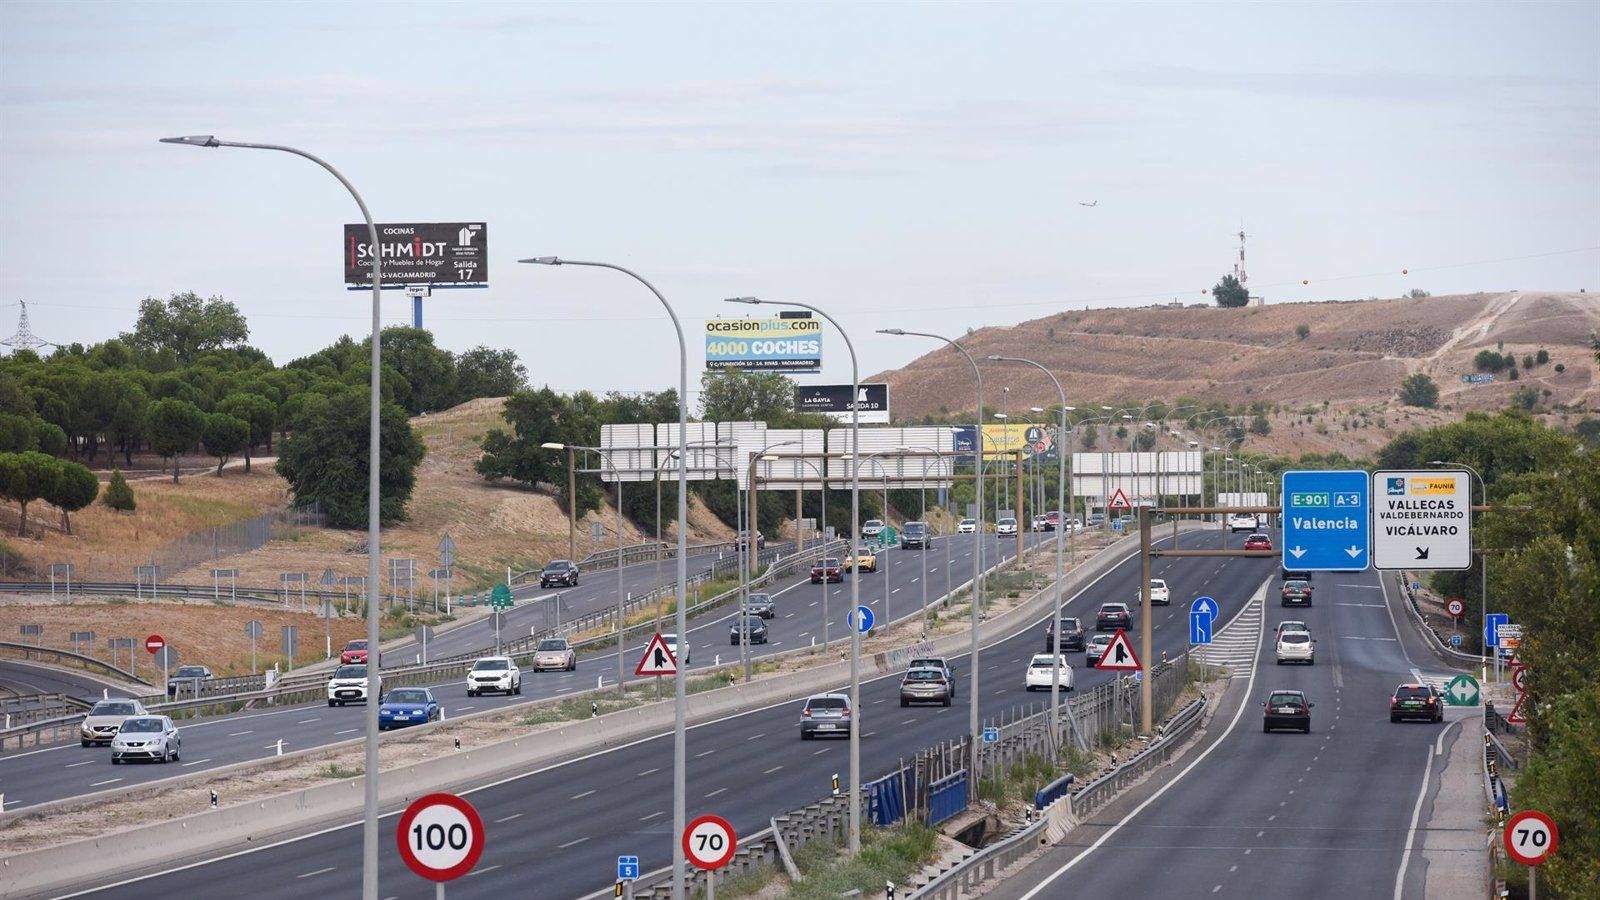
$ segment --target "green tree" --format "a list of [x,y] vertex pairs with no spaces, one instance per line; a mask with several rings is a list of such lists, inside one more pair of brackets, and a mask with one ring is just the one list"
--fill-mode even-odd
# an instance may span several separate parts
[[1536,358],[1536,363],[1541,366],[1549,363],[1550,359],[1550,355],[1547,349],[1541,348],[1537,351]]
[[1439,387],[1427,374],[1417,373],[1405,379],[1401,384],[1399,398],[1402,404],[1432,409],[1437,406],[1439,395]]
[[107,506],[116,510],[130,512],[136,510],[136,500],[132,489],[118,468],[113,470],[102,498],[102,502]]
[[[407,390],[395,393],[394,400],[407,410],[414,413],[442,410],[454,404],[456,395],[456,363],[452,354],[435,346],[431,331],[404,326],[393,326],[383,329],[381,337],[384,369],[393,368],[402,380]],[[365,364],[354,367],[366,382],[366,373],[370,372],[370,360],[363,360]],[[370,353],[370,339],[365,343]]]
[[27,508],[29,504],[50,494],[61,476],[61,462],[54,457],[35,451],[0,455],[0,498],[18,503],[20,514],[18,537],[28,536]]
[[219,459],[216,475],[221,476],[227,460],[248,447],[250,441],[251,427],[245,420],[223,413],[214,413],[206,416],[202,431],[201,441],[206,453]]
[[207,415],[193,404],[183,400],[168,398],[149,403],[147,414],[147,433],[151,449],[166,459],[172,460],[174,482],[178,484],[180,475],[179,454],[196,446],[201,440]]
[[1522,368],[1525,370],[1530,370],[1534,365],[1534,357],[1530,354],[1526,354],[1522,360]]
[[[369,391],[352,390],[329,399],[321,415],[306,422],[281,444],[276,470],[288,481],[298,503],[318,502],[332,527],[359,527],[367,522],[369,446]],[[416,470],[425,455],[425,446],[413,430],[402,407],[386,402],[380,411],[380,520],[385,523],[403,522],[416,479]]]
[[1217,305],[1224,308],[1235,308],[1247,306],[1249,299],[1249,293],[1247,288],[1234,276],[1230,274],[1222,277],[1212,290],[1213,297]]
[[456,359],[456,403],[477,398],[507,396],[526,387],[527,370],[519,361],[516,352],[509,349],[495,350],[485,346],[478,346],[458,355]]
[[1499,372],[1505,368],[1504,358],[1497,352],[1486,349],[1478,352],[1474,357],[1474,368],[1479,371],[1486,372]]
[[213,297],[203,300],[194,292],[174,293],[166,302],[150,297],[141,303],[139,316],[133,334],[123,336],[124,342],[148,354],[169,354],[180,364],[189,363],[202,351],[239,345],[248,339],[249,331],[245,319],[234,304],[219,297]]
[[100,484],[94,473],[85,466],[74,462],[61,462],[60,474],[51,490],[44,494],[44,499],[61,510],[63,530],[68,535],[72,534],[70,514],[85,508],[94,502],[100,492]]
[[278,409],[273,402],[266,397],[258,394],[241,392],[232,394],[222,399],[216,406],[216,411],[248,423],[248,439],[244,447],[245,473],[251,473],[251,451],[254,447],[270,443]]
[[1091,450],[1094,448],[1098,438],[1098,428],[1095,424],[1090,424],[1081,428],[1080,434],[1082,445],[1085,450]]
[[1252,419],[1249,428],[1250,433],[1262,436],[1270,434],[1271,430],[1271,424],[1267,417],[1263,414],[1256,414]]
[[793,413],[794,381],[779,373],[746,372],[734,369],[709,370],[701,376],[701,418],[706,421],[768,421]]

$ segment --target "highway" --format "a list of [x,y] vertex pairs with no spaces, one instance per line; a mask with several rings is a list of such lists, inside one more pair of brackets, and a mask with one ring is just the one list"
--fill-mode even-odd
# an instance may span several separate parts
[[[1173,767],[1182,779],[1152,798],[1153,784],[1112,805],[1069,835],[1068,841],[988,894],[1001,900],[1095,896],[1224,897],[1422,897],[1421,871],[1406,846],[1421,839],[1414,831],[1427,776],[1437,775],[1436,744],[1460,733],[1448,723],[1477,711],[1447,709],[1445,724],[1388,722],[1389,694],[1402,682],[1448,674],[1415,633],[1398,598],[1387,598],[1376,574],[1318,573],[1314,608],[1281,610],[1270,593],[1259,665],[1253,677],[1235,673],[1233,688],[1246,694],[1236,722],[1227,708],[1213,721],[1212,734],[1231,727],[1204,757],[1186,756]],[[1261,731],[1261,703],[1271,690],[1302,689],[1313,703],[1311,734]],[[1318,642],[1316,666],[1275,666],[1271,639],[1274,623],[1289,618],[1307,620]],[[1396,887],[1403,864],[1409,869]]]
[[[75,742],[0,756],[0,788],[7,811],[104,790],[119,789],[278,754],[279,739],[284,753],[354,739],[365,732],[363,706],[328,707],[320,702],[201,718],[179,725],[184,738],[182,760],[175,764],[132,764],[113,767],[106,747],[83,748]],[[611,652],[580,658],[576,672],[524,672],[522,696],[489,695],[467,699],[462,678],[431,684],[449,717],[496,707],[511,707],[595,687],[600,678],[615,686],[616,655]],[[779,607],[776,619],[770,620],[770,643],[750,647],[754,658],[822,640],[822,588],[801,575],[786,580],[774,589]],[[920,614],[921,567],[903,564],[903,560],[917,560],[917,551],[888,550],[879,556],[886,571],[863,575],[862,600],[882,617],[886,580],[894,619]],[[737,613],[737,605],[726,605],[691,620],[690,671],[713,667],[719,655],[724,663],[738,660],[738,648],[729,644],[728,623]],[[844,583],[829,585],[829,611],[836,623],[829,634],[836,641],[848,634],[841,625],[850,595],[849,573]],[[971,535],[950,537],[957,586],[968,577],[975,539]],[[943,594],[945,548],[941,542],[928,554],[930,601]],[[1014,550],[1014,539],[999,541],[989,534],[985,562],[1004,549]],[[643,650],[644,639],[633,641],[625,653],[630,682],[634,663]],[[580,588],[603,592],[607,582],[581,579]],[[1049,540],[1049,536],[1033,534],[1029,541]]]
[[[646,872],[669,863],[671,734],[665,734],[467,792],[488,825],[488,848],[473,874],[450,887],[452,897],[523,896],[536,881],[539,897],[574,898],[610,885],[617,854],[638,854]],[[831,776],[848,768],[845,741],[800,742],[794,701],[695,726],[689,733],[688,790],[691,815],[715,811],[747,834],[765,828],[768,818],[828,794]],[[351,823],[310,836],[170,870],[96,891],[96,897],[215,896],[249,882],[256,897],[349,896],[360,890],[360,823]],[[899,708],[897,674],[862,683],[862,770],[867,779],[883,774],[914,750],[964,733],[971,699],[963,689],[951,707]],[[1153,571],[1172,585],[1174,603],[1154,610],[1153,635],[1158,652],[1178,653],[1187,646],[1187,603],[1202,592],[1220,601],[1222,617],[1231,617],[1276,568],[1272,559],[1157,559]],[[1025,661],[1043,646],[1043,619],[984,651],[981,711],[986,716],[1047,699],[1023,690]],[[1136,557],[1106,573],[1069,600],[1069,613],[1089,617],[1101,601],[1130,601],[1139,583]],[[407,872],[386,841],[382,864],[382,897],[427,897],[433,889]],[[813,603],[821,587],[805,584],[784,597],[786,607]],[[1217,546],[1215,532],[1183,536],[1183,546]],[[1098,685],[1110,675],[1078,668],[1079,687]],[[957,676],[965,687],[964,657],[955,658]]]

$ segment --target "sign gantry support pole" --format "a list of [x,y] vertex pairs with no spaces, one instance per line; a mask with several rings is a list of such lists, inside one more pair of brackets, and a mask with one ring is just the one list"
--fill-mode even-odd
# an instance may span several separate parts
[[[1150,507],[1141,505],[1137,509],[1141,548],[1141,580],[1140,593],[1142,606],[1141,613],[1141,657],[1147,666],[1153,664],[1152,645],[1151,557],[1152,541]],[[1141,734],[1152,735],[1152,678],[1143,672],[1140,679]]]

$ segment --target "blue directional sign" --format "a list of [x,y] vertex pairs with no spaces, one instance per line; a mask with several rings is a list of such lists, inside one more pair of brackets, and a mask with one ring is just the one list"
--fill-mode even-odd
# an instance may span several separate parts
[[1219,610],[1219,607],[1216,601],[1208,596],[1202,596],[1197,598],[1192,602],[1190,612],[1191,616],[1196,615],[1203,615],[1208,618],[1215,618]]
[[846,617],[850,627],[862,634],[870,633],[875,621],[875,615],[867,605],[861,605]]
[[997,743],[999,739],[999,728],[991,726],[987,726],[983,728],[982,736],[984,743]]
[[1213,634],[1212,627],[1214,620],[1212,616],[1192,611],[1189,618],[1190,628],[1190,644],[1195,645],[1207,645],[1212,643]]
[[1357,470],[1289,471],[1283,473],[1282,488],[1283,517],[1282,560],[1284,568],[1311,571],[1364,571],[1369,567],[1370,525],[1370,478],[1366,472]]
[[624,881],[637,880],[640,876],[640,864],[638,856],[617,856],[617,881]]
[[1463,643],[1463,637],[1459,634],[1452,634],[1450,642],[1453,648],[1459,648]]
[[1504,613],[1491,613],[1484,616],[1483,638],[1484,645],[1488,647],[1499,647],[1498,631],[1499,627],[1509,623],[1509,615]]

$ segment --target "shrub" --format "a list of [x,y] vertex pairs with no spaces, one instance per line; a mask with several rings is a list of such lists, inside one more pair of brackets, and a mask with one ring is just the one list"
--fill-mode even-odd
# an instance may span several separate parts
[[1400,388],[1399,399],[1405,405],[1427,408],[1436,408],[1439,395],[1439,389],[1435,382],[1427,375],[1422,373],[1418,373],[1410,376],[1403,381]]
[[1477,353],[1474,358],[1474,366],[1478,371],[1491,372],[1499,372],[1505,367],[1504,358],[1497,352],[1486,349]]
[[1564,364],[1558,363],[1554,366],[1554,371],[1558,374],[1564,373],[1566,368]]
[[1530,354],[1523,356],[1522,365],[1522,369],[1531,369],[1534,364],[1534,357]]
[[1295,328],[1295,333],[1300,340],[1304,340],[1311,334],[1311,329],[1309,325],[1303,323],[1297,325]]
[[1536,358],[1536,363],[1539,365],[1544,365],[1548,363],[1551,358],[1547,349],[1542,348],[1537,351]]
[[119,469],[114,469],[102,497],[102,502],[109,507],[116,510],[130,512],[136,510],[136,502],[133,491]]

